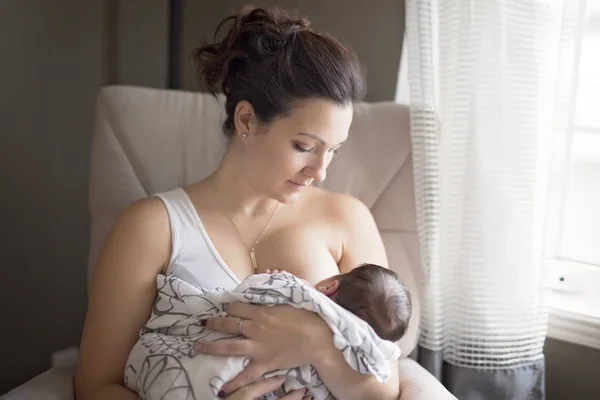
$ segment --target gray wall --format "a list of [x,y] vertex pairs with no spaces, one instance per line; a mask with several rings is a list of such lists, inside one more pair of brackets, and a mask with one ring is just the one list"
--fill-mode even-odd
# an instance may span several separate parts
[[546,388],[547,400],[591,400],[600,398],[600,350],[589,348],[547,338],[545,347],[546,365]]
[[89,159],[91,145],[95,96],[102,85],[116,82],[164,88],[166,83],[167,25],[167,0],[96,0],[83,2],[79,0],[1,0],[0,5],[0,185],[0,248],[3,283],[0,293],[2,307],[0,337],[0,394],[50,367],[51,353],[78,344],[86,307],[86,270],[89,235],[89,219],[87,210]]
[[0,292],[2,307],[0,338],[2,344],[0,386],[1,392],[48,367],[52,351],[71,346],[78,341],[86,305],[85,278],[89,225],[87,215],[87,183],[94,97],[98,89],[105,81],[104,55],[105,49],[104,25],[106,13],[101,1],[83,2],[76,0],[2,0],[0,6],[0,124],[0,247],[3,284]]
[[165,0],[112,0],[110,27],[112,31],[112,52],[109,62],[112,74],[110,83],[165,88],[167,83],[168,55],[168,22],[169,2]]

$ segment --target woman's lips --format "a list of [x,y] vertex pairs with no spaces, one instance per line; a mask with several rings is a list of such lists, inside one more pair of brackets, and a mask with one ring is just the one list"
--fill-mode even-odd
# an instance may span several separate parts
[[295,182],[291,181],[287,181],[290,183],[297,189],[295,190],[301,190],[308,185],[304,184],[299,184]]

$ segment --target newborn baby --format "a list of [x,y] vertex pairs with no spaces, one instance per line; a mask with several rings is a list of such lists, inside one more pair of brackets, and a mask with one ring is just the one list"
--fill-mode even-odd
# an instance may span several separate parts
[[[318,282],[314,287],[320,292],[324,294],[339,305],[368,323],[380,338],[391,341],[398,341],[405,334],[412,312],[411,296],[400,279],[393,271],[374,264],[364,264],[346,273],[336,275]],[[278,270],[271,271],[267,269],[267,273],[278,273]]]
[[[410,295],[394,272],[376,265],[365,264],[349,272],[323,280],[314,287],[289,273],[259,274],[250,276],[231,291],[197,288],[176,277],[161,275],[157,277],[158,295],[152,310],[152,314],[130,354],[125,371],[125,385],[144,399],[218,399],[218,393],[223,385],[242,371],[249,360],[243,357],[227,357],[195,354],[192,347],[197,340],[214,341],[237,336],[212,331],[202,326],[201,321],[209,317],[227,315],[224,310],[227,304],[236,301],[267,305],[286,304],[315,312],[326,322],[333,332],[333,341],[351,367],[362,374],[372,374],[380,383],[388,379],[390,372],[388,362],[399,357],[399,349],[392,341],[400,339],[406,330],[411,313]],[[264,400],[276,399],[293,390],[308,387],[308,394],[319,400],[331,399],[331,395],[312,366],[306,365],[291,369],[274,371],[264,376],[284,375],[286,378],[281,388],[260,398]]]

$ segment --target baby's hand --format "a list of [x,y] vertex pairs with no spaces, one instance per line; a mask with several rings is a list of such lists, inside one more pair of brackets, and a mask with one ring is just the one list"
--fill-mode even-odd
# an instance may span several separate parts
[[275,274],[282,272],[286,272],[285,270],[281,270],[275,269],[274,270],[266,269],[266,273]]

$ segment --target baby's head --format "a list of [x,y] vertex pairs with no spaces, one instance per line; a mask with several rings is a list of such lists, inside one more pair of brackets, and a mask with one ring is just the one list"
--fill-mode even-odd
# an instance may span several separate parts
[[412,312],[411,296],[400,279],[393,271],[375,264],[364,264],[349,272],[328,278],[316,284],[315,288],[329,297],[339,305],[367,322],[382,339],[393,341],[397,341],[405,334]]

